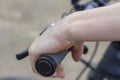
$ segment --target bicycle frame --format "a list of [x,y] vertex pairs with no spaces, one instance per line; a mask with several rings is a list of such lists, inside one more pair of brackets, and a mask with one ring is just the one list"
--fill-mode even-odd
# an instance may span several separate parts
[[99,63],[92,75],[90,73],[89,78],[89,80],[104,80],[106,78],[108,80],[120,80],[120,42],[119,41],[117,42],[111,42],[111,43],[108,48],[104,54],[103,58]]

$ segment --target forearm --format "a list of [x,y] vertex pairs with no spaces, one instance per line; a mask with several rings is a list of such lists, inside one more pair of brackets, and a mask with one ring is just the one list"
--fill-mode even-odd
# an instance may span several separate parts
[[67,19],[64,20],[68,20],[69,24],[69,28],[67,33],[69,33],[66,35],[71,36],[69,37],[78,41],[101,41],[101,40],[105,41],[109,40],[110,41],[119,41],[120,39],[120,3],[117,4],[105,7],[95,9],[91,10],[84,11],[80,12],[77,12],[72,14],[65,18]]

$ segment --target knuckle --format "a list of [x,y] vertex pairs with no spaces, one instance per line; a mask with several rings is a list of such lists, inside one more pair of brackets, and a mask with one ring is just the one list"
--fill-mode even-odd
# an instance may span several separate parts
[[33,46],[31,46],[28,51],[28,54],[31,55],[36,52],[35,51],[35,50]]
[[38,50],[38,43],[39,37],[37,37],[33,42],[28,51],[28,52],[30,55],[35,54],[37,54]]
[[28,51],[28,52],[30,56],[32,52],[33,54],[33,49],[30,47]]

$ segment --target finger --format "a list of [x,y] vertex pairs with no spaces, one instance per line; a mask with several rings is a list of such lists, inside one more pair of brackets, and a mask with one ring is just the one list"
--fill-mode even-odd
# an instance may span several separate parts
[[32,54],[29,50],[29,55],[32,68],[32,71],[38,74],[39,74],[36,69],[35,67],[35,63],[39,57],[41,55],[36,55]]
[[56,77],[60,78],[64,78],[65,76],[63,67],[60,63],[60,66],[59,64],[56,70],[56,71],[52,77],[54,78],[58,78]]
[[[34,41],[30,48],[29,49],[29,55],[32,68],[33,72],[34,72],[38,74],[39,74],[36,69],[35,66],[36,61],[40,58],[41,53],[42,53],[45,52],[43,48],[41,46],[42,46],[41,42],[43,40],[39,37],[37,37]],[[41,44],[41,45],[40,47],[38,44]],[[42,51],[43,49],[43,52]],[[47,51],[47,50],[46,49],[46,51]]]
[[79,60],[80,62],[80,58],[83,52],[83,43],[79,43],[81,44],[75,45],[72,49],[72,56],[73,60],[78,62]]

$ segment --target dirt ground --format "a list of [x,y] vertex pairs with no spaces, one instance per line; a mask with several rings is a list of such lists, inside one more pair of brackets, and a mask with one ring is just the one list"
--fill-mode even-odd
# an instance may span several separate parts
[[[67,0],[58,0],[60,1],[54,0],[0,0],[0,80],[60,80],[62,79],[59,79],[45,78],[35,74],[32,72],[29,60],[29,57],[25,58],[24,60],[18,61],[16,60],[15,55],[15,54],[20,52],[26,48],[30,46],[35,37],[44,29],[44,26],[48,24],[56,21],[60,19],[62,13],[67,12],[70,10],[71,6],[69,1]],[[75,80],[76,77],[80,72],[83,69],[84,65],[79,62],[77,63],[72,60],[70,54],[68,54],[65,59],[62,63],[63,64],[66,75],[67,76],[63,79],[62,80]],[[98,54],[93,63],[94,66],[98,64],[97,63],[102,57],[102,55],[107,47],[109,43],[110,42],[101,42],[98,50],[97,53]],[[89,57],[92,53],[94,48],[95,42],[89,42],[85,43],[87,44],[89,48],[89,53],[86,55],[81,56],[87,60],[89,60]],[[87,80],[87,76],[89,71],[89,68],[86,73],[83,76],[81,80]]]

